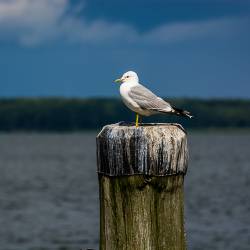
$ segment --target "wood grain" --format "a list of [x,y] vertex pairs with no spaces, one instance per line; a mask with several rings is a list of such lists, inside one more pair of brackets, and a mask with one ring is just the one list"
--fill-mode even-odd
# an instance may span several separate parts
[[188,161],[187,139],[186,134],[183,130],[180,125],[167,124],[153,125],[149,124],[135,128],[135,126],[120,126],[115,124],[104,127],[97,137],[97,157],[98,173],[102,173],[111,176],[119,176],[141,174],[162,176],[180,174],[185,174],[187,169]]
[[184,226],[183,188],[184,176],[187,170],[188,155],[186,133],[179,126],[170,124],[150,125],[137,128],[133,126],[120,126],[116,124],[105,126],[97,137],[97,155],[99,182],[100,206],[100,250],[181,250],[186,249]]

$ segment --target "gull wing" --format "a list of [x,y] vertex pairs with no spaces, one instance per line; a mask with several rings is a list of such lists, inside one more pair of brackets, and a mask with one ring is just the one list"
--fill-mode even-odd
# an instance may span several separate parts
[[128,94],[140,107],[142,109],[150,110],[154,111],[165,112],[170,112],[173,110],[172,109],[171,105],[167,102],[166,102],[161,98],[156,96],[155,94],[145,87],[143,85],[139,84],[131,88]]

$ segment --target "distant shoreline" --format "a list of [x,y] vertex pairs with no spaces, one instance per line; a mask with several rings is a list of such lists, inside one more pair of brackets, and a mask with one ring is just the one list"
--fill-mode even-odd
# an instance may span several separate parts
[[[126,108],[120,99],[116,98],[89,98],[85,99],[75,98],[60,98],[0,98],[0,132],[61,132],[59,133],[94,131],[100,130],[104,125],[118,122],[119,121],[134,122],[135,114]],[[250,131],[250,99],[216,99],[174,98],[167,100],[177,107],[188,110],[194,115],[194,119],[187,119],[174,116],[170,116],[160,115],[143,118],[143,122],[170,123],[179,123],[191,131],[195,131],[238,130]]]

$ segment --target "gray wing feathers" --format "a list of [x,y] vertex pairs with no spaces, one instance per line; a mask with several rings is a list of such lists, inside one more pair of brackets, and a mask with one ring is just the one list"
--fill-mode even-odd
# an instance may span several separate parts
[[129,96],[143,109],[152,110],[162,112],[170,112],[172,109],[171,105],[159,97],[158,97],[148,89],[141,85],[137,85],[137,86],[132,87],[129,92]]

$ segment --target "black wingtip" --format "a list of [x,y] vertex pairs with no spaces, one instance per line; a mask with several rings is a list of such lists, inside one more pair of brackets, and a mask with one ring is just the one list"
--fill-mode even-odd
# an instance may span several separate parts
[[182,116],[183,116],[187,117],[191,119],[195,116],[191,115],[192,114],[188,111],[184,110],[174,107],[174,110],[175,114]]

